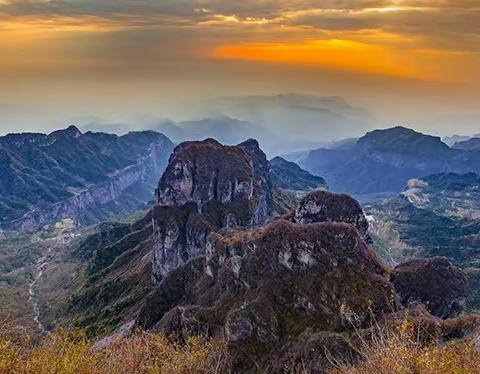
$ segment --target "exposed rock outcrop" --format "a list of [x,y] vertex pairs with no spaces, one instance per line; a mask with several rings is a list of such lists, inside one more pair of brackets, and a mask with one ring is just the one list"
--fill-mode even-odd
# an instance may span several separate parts
[[424,259],[413,259],[397,266],[393,271],[391,275],[391,280],[395,286],[396,290],[400,296],[403,304],[408,307],[411,302],[420,302],[424,304],[429,312],[433,315],[442,318],[449,318],[458,316],[465,310],[468,291],[468,286],[466,274],[460,268],[453,266],[451,262],[447,259],[442,257],[436,257]]
[[[298,223],[278,218],[260,228],[251,231],[234,228],[227,228],[208,236],[205,256],[197,257],[167,274],[147,300],[139,319],[140,326],[147,328],[155,327],[185,336],[191,333],[203,332],[224,335],[230,347],[235,367],[240,370],[251,368],[256,364],[263,365],[281,352],[283,357],[294,357],[303,341],[310,341],[312,346],[332,336],[332,346],[340,336],[334,334],[351,331],[353,327],[366,327],[374,319],[399,308],[393,287],[384,268],[378,263],[374,254],[344,209],[343,214],[331,215],[329,221],[323,216],[318,216],[321,222],[315,222],[315,216],[306,223]],[[351,222],[334,221],[343,217]]]
[[[237,146],[225,146],[211,139],[199,142],[187,142],[177,147],[158,186],[157,203],[143,219],[128,227],[117,227],[110,233],[100,233],[91,243],[102,242],[102,248],[93,252],[89,268],[93,276],[107,280],[99,291],[96,282],[89,282],[91,289],[77,294],[76,310],[90,310],[82,304],[90,305],[93,296],[100,306],[87,315],[100,318],[99,328],[111,323],[129,322],[135,314],[137,327],[160,330],[177,334],[180,339],[201,332],[227,340],[233,372],[281,371],[299,364],[314,372],[323,373],[331,363],[325,355],[326,350],[335,357],[353,354],[352,343],[373,332],[372,325],[393,323],[407,316],[440,341],[463,336],[472,332],[478,324],[478,316],[458,316],[463,310],[466,292],[466,276],[445,259],[412,260],[390,271],[381,264],[369,244],[368,223],[358,202],[349,196],[320,191],[311,192],[289,213],[263,224],[271,211],[272,184],[269,166],[256,141],[250,140]],[[118,306],[125,301],[128,308],[123,320],[109,313]],[[404,307],[412,308],[412,313],[405,313]]]
[[372,243],[368,233],[368,222],[359,203],[349,195],[331,193],[331,192],[319,190],[311,193],[301,200],[292,219],[295,222],[306,224],[316,222],[344,222],[353,225],[358,231],[361,236],[367,243]]
[[153,263],[154,279],[159,280],[171,270],[193,258],[204,254],[208,235],[212,232],[227,227],[241,226],[250,228],[263,224],[267,219],[272,197],[272,184],[266,157],[255,140],[249,140],[237,146],[225,146],[212,139],[197,142],[186,142],[177,146],[169,161],[168,166],[160,181],[156,192],[157,204],[153,212],[154,234]]

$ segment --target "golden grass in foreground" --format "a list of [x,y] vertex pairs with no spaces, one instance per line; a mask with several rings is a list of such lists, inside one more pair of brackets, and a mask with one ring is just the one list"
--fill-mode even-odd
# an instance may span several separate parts
[[371,341],[362,343],[359,352],[361,359],[357,364],[338,364],[336,369],[331,370],[329,374],[476,374],[480,374],[480,348],[474,339],[466,339],[442,345],[433,344],[428,346],[423,345],[409,322],[404,322],[396,332],[381,332]]
[[82,335],[63,332],[52,333],[34,342],[26,338],[27,334],[20,334],[11,330],[2,330],[0,334],[0,374],[13,374],[124,374],[137,373],[200,374],[220,373],[225,371],[226,359],[226,352],[223,345],[200,337],[193,337],[183,344],[173,342],[161,334],[147,333],[138,333],[128,338],[120,338],[112,345],[103,349],[94,349],[91,342]]

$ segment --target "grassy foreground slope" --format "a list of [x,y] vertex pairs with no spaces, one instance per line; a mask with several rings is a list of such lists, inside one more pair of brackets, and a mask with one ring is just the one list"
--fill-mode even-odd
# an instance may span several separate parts
[[1,326],[0,341],[0,374],[131,374],[135,373],[196,374],[226,373],[226,359],[224,347],[221,343],[214,342],[200,337],[192,337],[183,343],[175,342],[160,334],[138,333],[131,336],[119,338],[107,347],[97,347],[81,333],[70,333],[62,331],[46,335],[39,339],[33,340],[26,334],[22,330]]

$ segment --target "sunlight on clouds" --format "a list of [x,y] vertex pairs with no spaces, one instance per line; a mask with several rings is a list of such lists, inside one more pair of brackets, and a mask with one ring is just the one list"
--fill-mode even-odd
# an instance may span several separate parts
[[213,14],[210,19],[204,21],[200,21],[198,25],[220,25],[224,24],[226,25],[230,24],[247,25],[259,25],[268,24],[274,22],[275,20],[264,18],[249,17],[241,18],[235,15]]
[[[30,64],[36,59],[43,60],[48,54],[48,61],[62,65],[65,60],[65,49],[79,58],[88,58],[92,66],[99,62],[115,66],[124,61],[137,61],[139,56],[153,66],[157,64],[157,59],[166,55],[179,61],[191,59],[193,66],[200,61],[222,60],[257,61],[295,65],[317,66],[368,74],[439,81],[450,80],[454,81],[479,80],[476,65],[480,48],[480,9],[473,0],[346,0],[338,1],[244,0],[240,3],[214,0],[191,1],[187,0],[138,1],[130,0],[0,0],[0,65]],[[78,39],[83,43],[72,49]],[[122,59],[118,58],[118,50],[122,51]]]
[[120,23],[110,20],[93,16],[71,17],[65,16],[37,17],[30,16],[26,17],[19,17],[0,21],[0,32],[9,31],[17,31],[20,33],[26,33],[39,34],[47,32],[66,32],[70,31],[87,32],[104,32],[122,29],[123,27]]
[[299,43],[263,43],[228,45],[220,46],[214,50],[213,57],[221,59],[237,59],[267,61],[314,65],[336,68],[369,73],[373,73],[403,77],[422,78],[427,78],[426,74],[409,67],[400,61],[395,51],[385,46],[363,43],[350,40],[334,39],[309,41]]

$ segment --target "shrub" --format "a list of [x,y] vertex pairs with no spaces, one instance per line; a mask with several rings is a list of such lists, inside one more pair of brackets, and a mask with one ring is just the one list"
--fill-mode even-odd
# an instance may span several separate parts
[[0,337],[0,373],[11,374],[131,374],[159,374],[199,374],[222,373],[226,371],[227,360],[224,344],[201,337],[192,337],[181,343],[168,338],[162,334],[137,332],[131,336],[117,338],[110,346],[103,348],[96,348],[90,340],[82,333],[74,333],[66,331],[55,332],[38,339],[30,339],[25,332],[10,328],[1,330]]
[[370,340],[361,342],[358,352],[360,360],[355,363],[333,361],[335,368],[328,374],[436,374],[440,373],[451,374],[473,374],[480,373],[480,351],[476,345],[475,339],[465,339],[443,344],[437,342],[426,345],[419,336],[421,335],[416,329],[412,322],[404,321],[398,328],[389,330],[378,330]]

